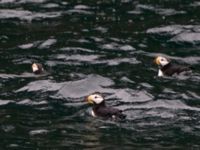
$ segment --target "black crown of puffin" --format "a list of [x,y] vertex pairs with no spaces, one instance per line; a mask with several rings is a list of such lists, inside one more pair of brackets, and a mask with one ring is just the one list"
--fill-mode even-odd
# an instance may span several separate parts
[[92,107],[91,115],[95,117],[97,116],[107,118],[118,119],[116,118],[120,119],[123,119],[127,116],[121,112],[123,111],[112,107],[110,107],[106,106],[105,101],[105,100],[102,95],[98,92],[94,92],[96,93],[90,94],[90,95],[86,97],[86,101],[91,104],[93,104],[93,109]]
[[44,70],[42,64],[38,63],[33,63],[32,65],[32,69],[33,73],[38,74],[42,73]]
[[173,64],[172,64],[170,60],[163,56],[158,56],[154,59],[154,63],[158,65],[159,66],[158,75],[158,76],[162,76],[166,75],[167,76],[171,76],[175,74],[180,74],[182,72],[186,72],[191,70],[191,68],[189,67],[179,65]]

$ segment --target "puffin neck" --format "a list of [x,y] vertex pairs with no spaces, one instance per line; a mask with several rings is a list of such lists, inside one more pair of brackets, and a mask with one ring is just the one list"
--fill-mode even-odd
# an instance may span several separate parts
[[94,112],[95,116],[97,115],[98,117],[98,111],[102,109],[100,108],[105,108],[106,107],[105,102],[106,101],[103,101],[99,104],[95,104],[92,109],[93,109],[93,114]]
[[95,103],[94,108],[105,107],[106,105],[105,106],[105,101],[103,100],[100,104],[96,104]]
[[170,67],[171,66],[171,62],[169,62],[169,63],[162,67],[161,68],[162,72],[163,71]]

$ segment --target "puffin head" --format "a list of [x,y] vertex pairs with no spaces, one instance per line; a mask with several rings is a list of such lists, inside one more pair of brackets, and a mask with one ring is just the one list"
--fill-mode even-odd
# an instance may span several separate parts
[[41,64],[37,63],[33,63],[32,65],[32,69],[33,73],[39,74],[40,73],[44,70]]
[[158,56],[154,59],[154,63],[158,65],[163,67],[164,66],[170,63],[170,61],[166,58],[162,56]]
[[97,104],[97,105],[103,102],[104,100],[104,99],[99,93],[95,93],[93,94],[92,94],[86,97],[86,101],[91,104]]

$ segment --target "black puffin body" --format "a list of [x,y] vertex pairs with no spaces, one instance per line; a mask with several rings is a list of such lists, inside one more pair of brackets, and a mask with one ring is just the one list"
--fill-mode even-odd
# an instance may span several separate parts
[[179,74],[186,71],[190,71],[191,69],[191,68],[179,65],[173,64],[170,62],[170,63],[162,67],[161,66],[161,71],[165,74],[163,75],[172,76],[174,74]]
[[93,107],[93,111],[96,116],[98,116],[106,118],[115,118],[113,119],[118,118],[123,119],[127,116],[123,114],[122,111],[123,110],[119,110],[115,108],[111,107],[107,107],[105,104],[105,102],[103,102],[99,104],[95,104]]
[[33,63],[32,66],[32,70],[34,74],[40,74],[44,72],[44,70],[42,64],[38,63]]
[[154,62],[159,66],[158,75],[159,76],[171,76],[175,74],[180,74],[180,73],[189,71],[192,69],[189,67],[179,65],[173,64],[166,58],[161,56],[159,56],[155,58]]
[[108,118],[115,119],[125,119],[126,117],[126,115],[121,112],[123,111],[112,107],[110,107],[106,106],[105,101],[101,95],[97,94],[92,94],[90,95],[86,98],[87,102],[93,104],[92,113],[91,111],[92,115],[92,116],[96,117],[97,116],[102,117],[108,119]]

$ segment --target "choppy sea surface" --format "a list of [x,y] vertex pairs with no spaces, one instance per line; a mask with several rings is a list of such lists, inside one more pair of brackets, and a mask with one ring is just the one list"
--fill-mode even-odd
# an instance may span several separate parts
[[[71,0],[67,1],[55,0],[0,0],[0,142],[1,149],[91,149],[97,150],[106,149],[200,149],[200,27],[200,2],[196,0],[134,0],[95,0]],[[127,116],[126,120],[121,122],[90,117],[89,112],[91,108],[84,100],[85,96],[96,91],[103,93],[108,105],[121,109]],[[192,74],[184,76],[157,78],[158,68],[152,61],[156,55],[168,56],[174,63],[191,66],[195,69]],[[43,64],[46,71],[44,75],[34,75],[31,71],[31,62],[38,62]]]

